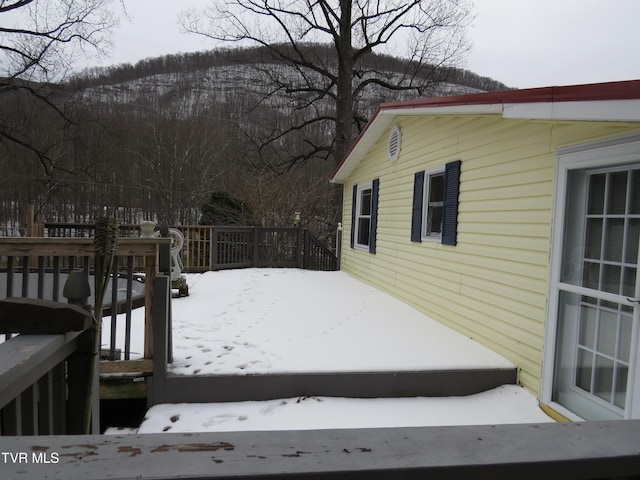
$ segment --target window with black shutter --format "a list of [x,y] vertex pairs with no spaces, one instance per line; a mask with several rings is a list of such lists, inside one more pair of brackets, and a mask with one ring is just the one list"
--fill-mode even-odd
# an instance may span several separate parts
[[411,241],[415,242],[430,241],[436,241],[449,245],[457,245],[457,218],[460,168],[461,162],[455,161],[446,164],[443,168],[417,172],[414,177],[414,186],[412,210]]
[[379,180],[376,179],[372,181],[356,185],[353,188],[352,214],[351,237],[351,248],[356,248],[366,250],[370,253],[376,253],[377,218],[378,202]]

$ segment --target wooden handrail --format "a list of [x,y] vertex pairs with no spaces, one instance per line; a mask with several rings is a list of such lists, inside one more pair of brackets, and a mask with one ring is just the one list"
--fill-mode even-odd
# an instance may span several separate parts
[[[262,479],[266,478],[297,479],[442,479],[475,480],[479,478],[506,479],[531,479],[548,478],[568,480],[603,478],[636,478],[640,469],[640,420],[569,424],[490,425],[480,426],[250,432],[195,433],[172,433],[108,436],[0,438],[0,450],[7,453],[7,462],[0,466],[4,478],[62,478],[112,480],[137,478],[141,480],[206,479]],[[33,452],[41,452],[45,444],[47,457],[55,460],[48,463],[31,461]],[[29,462],[10,461],[21,453],[28,456]]]
[[[94,238],[48,237],[44,238],[38,237],[0,237],[0,255],[15,256],[65,256],[69,255],[84,256],[94,256]],[[157,255],[158,245],[170,245],[171,239],[158,237],[144,238],[120,237],[118,241],[117,255],[122,256],[132,255],[137,256]]]
[[[0,256],[23,258],[48,257],[94,257],[94,238],[45,237],[1,237],[0,242]],[[145,285],[145,335],[144,358],[153,358],[153,342],[152,338],[153,318],[154,281],[158,267],[159,250],[161,246],[170,247],[171,239],[159,237],[143,238],[119,237],[116,255],[120,257],[136,256],[144,258]],[[4,292],[0,292],[1,297]]]

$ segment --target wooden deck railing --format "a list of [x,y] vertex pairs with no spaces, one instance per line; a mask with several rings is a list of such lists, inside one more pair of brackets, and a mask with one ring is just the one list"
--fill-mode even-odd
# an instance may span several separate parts
[[[85,409],[89,406],[86,402],[88,388],[91,381],[89,364],[91,347],[90,327],[92,322],[90,313],[83,308],[58,302],[26,299],[0,300],[0,333],[17,332],[21,334],[0,344],[0,435],[51,435],[84,433]],[[95,433],[99,424],[97,407],[92,413]]]
[[[411,479],[449,480],[506,479],[530,480],[547,479],[561,480],[626,479],[637,478],[640,471],[640,421],[622,421],[562,424],[494,425],[478,426],[251,432],[193,433],[170,433],[135,435],[69,437],[65,436],[0,438],[0,449],[7,458],[0,468],[2,478],[21,479],[50,478],[108,480],[138,479],[143,480],[285,479],[352,480]],[[33,455],[44,451],[52,462],[32,461]],[[19,462],[21,453],[28,461]]]
[[[333,252],[309,232],[305,229],[304,234],[304,243],[303,268],[308,270],[325,271],[334,271],[339,269],[338,254]],[[341,240],[337,237],[336,244],[338,245]]]
[[337,259],[335,254],[306,229],[281,227],[177,227],[184,233],[186,244],[184,258],[186,271],[202,271],[252,267],[280,267],[301,268],[313,270],[337,270]]
[[[70,272],[79,269],[89,275],[93,266],[94,243],[92,238],[61,238],[9,237],[0,239],[0,298],[11,297],[24,297],[64,301],[62,292],[65,281]],[[118,299],[117,290],[112,288],[112,296],[104,300],[107,304],[103,314],[110,316],[111,336],[105,343],[109,352],[107,356],[113,359],[116,350],[117,316],[120,312],[125,314],[125,332],[124,359],[128,360],[132,352],[130,346],[131,311],[137,301],[143,301],[132,296],[132,289],[135,271],[141,271],[144,275],[145,335],[143,353],[143,358],[152,358],[153,352],[152,325],[153,317],[152,306],[154,295],[154,282],[159,263],[159,248],[162,244],[168,249],[170,238],[120,238],[116,258],[114,262],[114,272],[118,272],[116,284],[125,283],[126,295],[124,299]]]
[[[94,236],[95,224],[77,223],[44,223],[43,228],[43,236],[53,238],[65,237],[66,238],[90,238]],[[119,224],[119,237],[138,237],[140,228],[138,225],[130,224]]]
[[[234,268],[259,267],[283,267],[302,268],[312,270],[338,270],[337,256],[306,229],[294,227],[219,227],[194,225],[172,227],[181,231],[185,238],[182,257],[185,272],[192,273]],[[94,225],[80,224],[66,224],[44,223],[44,235],[50,237],[92,237]],[[135,225],[120,225],[121,236],[132,237],[138,236],[139,227]]]

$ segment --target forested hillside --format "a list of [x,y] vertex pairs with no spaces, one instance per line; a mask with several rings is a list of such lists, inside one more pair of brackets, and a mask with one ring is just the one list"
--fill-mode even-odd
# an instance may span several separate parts
[[[285,89],[274,89],[273,75],[292,75],[285,65],[279,66],[260,48],[237,50],[225,49],[146,59],[134,64],[86,70],[63,85],[29,85],[33,89],[46,89],[48,99],[61,107],[59,112],[40,112],[32,98],[17,91],[0,96],[0,117],[18,141],[0,145],[0,166],[5,173],[0,177],[0,235],[8,235],[8,227],[23,227],[24,206],[31,202],[47,221],[90,222],[104,205],[120,207],[122,223],[136,223],[146,218],[176,224],[194,224],[200,222],[202,205],[224,197],[224,205],[242,205],[242,215],[222,215],[220,222],[283,226],[292,224],[295,212],[301,212],[302,224],[320,236],[335,230],[341,211],[336,189],[327,182],[336,164],[321,158],[296,159],[297,152],[309,138],[326,139],[332,132],[316,128],[295,139],[262,141],[273,137],[293,115],[302,120],[314,115],[330,115],[331,106],[310,98],[291,97]],[[419,96],[434,96],[504,89],[505,85],[464,70],[439,68],[429,72],[432,80]],[[361,128],[378,103],[414,97],[418,94],[371,87],[357,97],[357,128]],[[407,68],[405,60],[374,54],[367,57],[367,74],[400,81]],[[309,55],[328,56],[331,51],[320,45],[308,45]]]

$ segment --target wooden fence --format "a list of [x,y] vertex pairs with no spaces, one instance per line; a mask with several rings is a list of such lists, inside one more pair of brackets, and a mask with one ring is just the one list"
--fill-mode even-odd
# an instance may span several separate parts
[[[207,265],[205,256],[200,258],[203,262],[202,266],[197,268],[216,270],[235,268],[258,267],[287,267],[329,271],[337,269],[337,256],[306,229],[296,228],[254,227],[215,227],[210,234],[209,260]],[[195,265],[196,261],[191,261],[190,265]],[[187,261],[191,260],[187,254]]]
[[[279,267],[302,268],[312,270],[334,271],[338,269],[337,255],[306,229],[282,227],[218,227],[197,225],[171,227],[181,231],[185,238],[185,243],[182,253],[184,272],[193,273],[234,268],[261,267]],[[44,235],[48,237],[79,237],[88,238],[93,236],[93,225],[44,223]],[[124,237],[138,237],[139,226],[135,225],[120,225],[120,235]],[[336,245],[340,244],[340,239],[336,239]]]

